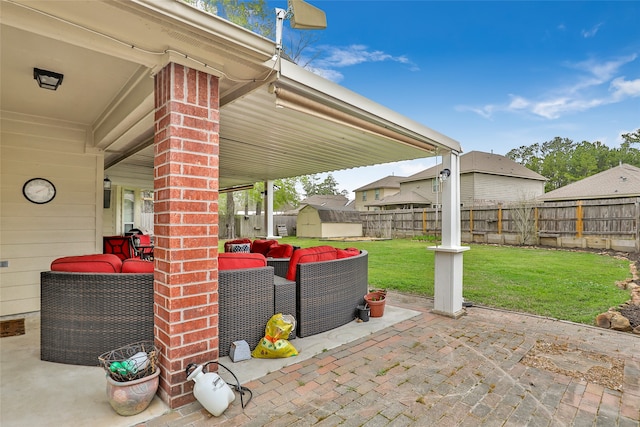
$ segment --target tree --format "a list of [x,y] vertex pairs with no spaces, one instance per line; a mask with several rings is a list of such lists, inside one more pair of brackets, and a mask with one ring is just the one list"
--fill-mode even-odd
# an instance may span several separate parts
[[522,146],[507,153],[507,157],[544,176],[548,179],[545,190],[550,191],[595,174],[609,169],[623,162],[640,168],[640,150],[631,145],[640,143],[640,128],[634,132],[621,135],[624,141],[619,148],[611,149],[599,141],[593,142],[584,141],[576,143],[569,139],[557,137],[541,144],[537,143],[527,146]]
[[313,195],[337,195],[341,194],[346,196],[348,193],[346,190],[338,191],[338,183],[330,172],[322,182],[318,175],[309,175],[300,177],[300,181],[302,185],[305,195],[305,197],[309,197]]
[[181,0],[186,3],[190,4],[197,8],[221,17],[268,38],[273,38],[275,31],[275,13],[271,7],[268,7],[266,0],[253,0],[249,1],[233,0]]

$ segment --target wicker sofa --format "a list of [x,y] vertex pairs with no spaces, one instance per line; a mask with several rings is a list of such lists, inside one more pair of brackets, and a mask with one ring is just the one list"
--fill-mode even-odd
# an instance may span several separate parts
[[98,364],[98,356],[107,351],[135,342],[154,339],[153,305],[154,301],[153,274],[147,271],[153,271],[153,263],[131,259],[123,263],[115,254],[100,254],[80,257],[66,257],[54,261],[51,266],[53,271],[41,272],[41,360],[69,364],[93,366]]
[[[143,262],[146,268],[153,264],[142,260],[122,261],[110,253],[80,257],[67,257],[52,262],[52,269],[64,270],[41,272],[41,360],[69,364],[95,366],[101,353],[136,342],[154,339],[154,308],[153,273],[122,273],[117,265],[132,265],[134,270],[140,270]],[[221,261],[226,256],[221,254],[220,262],[219,275],[219,356],[228,356],[231,342],[244,339],[253,349],[263,336],[266,323],[271,316],[278,312],[295,314],[295,284],[280,278],[274,278],[273,268],[266,266],[266,259],[262,257],[261,265],[256,267],[240,263],[231,264]],[[235,258],[243,255],[233,254]]]

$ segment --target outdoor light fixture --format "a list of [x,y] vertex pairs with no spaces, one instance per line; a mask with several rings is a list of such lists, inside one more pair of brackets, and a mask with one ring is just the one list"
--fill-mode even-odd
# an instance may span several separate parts
[[106,209],[110,208],[111,194],[111,189],[112,185],[111,180],[107,177],[106,176],[103,182],[103,207]]
[[63,74],[37,68],[34,68],[33,73],[34,79],[37,80],[39,87],[46,89],[52,90],[56,90],[61,85],[63,78]]
[[289,18],[291,27],[295,29],[318,30],[327,28],[326,16],[325,12],[311,5],[306,3],[302,0],[288,0],[288,10],[276,8],[276,47],[279,52],[282,48],[282,29],[284,20]]
[[443,182],[447,180],[451,173],[450,169],[446,168],[442,170],[439,175],[440,181]]

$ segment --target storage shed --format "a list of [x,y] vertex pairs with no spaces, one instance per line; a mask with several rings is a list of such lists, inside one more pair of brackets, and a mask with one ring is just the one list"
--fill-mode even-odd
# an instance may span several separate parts
[[358,237],[362,236],[362,224],[359,212],[351,209],[337,209],[314,205],[307,205],[300,210],[297,217],[297,237],[324,238],[347,237]]

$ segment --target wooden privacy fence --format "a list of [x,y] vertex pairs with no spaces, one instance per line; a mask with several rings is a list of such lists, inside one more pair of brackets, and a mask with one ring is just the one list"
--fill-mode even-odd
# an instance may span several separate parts
[[[552,203],[534,203],[524,202],[507,205],[468,207],[461,208],[461,237],[463,242],[509,244],[537,244],[568,248],[614,249],[629,252],[639,252],[640,248],[638,231],[640,198],[624,198],[620,199],[610,199],[556,202]],[[442,215],[441,209],[414,209],[410,210],[376,211],[361,212],[364,236],[388,238],[422,235],[440,235]]]

